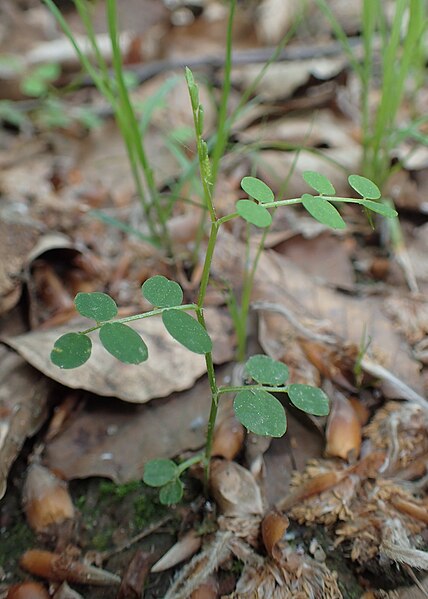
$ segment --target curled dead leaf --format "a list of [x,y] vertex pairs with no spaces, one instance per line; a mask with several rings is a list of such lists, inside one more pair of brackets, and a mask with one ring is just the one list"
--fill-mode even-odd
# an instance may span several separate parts
[[273,558],[276,545],[282,538],[289,525],[289,520],[285,515],[281,514],[275,510],[271,510],[264,518],[261,525],[262,537],[264,545],[268,554]]
[[334,457],[339,457],[345,460],[354,460],[359,457],[361,447],[362,435],[362,427],[359,418],[352,405],[346,397],[336,392],[329,417],[326,432],[326,438],[327,442],[326,449],[326,455]]
[[251,473],[247,470],[234,462],[230,462],[221,460],[214,460],[211,466],[210,485],[213,496],[217,503],[221,512],[226,516],[247,516],[251,514],[263,514],[263,503],[260,489]]
[[335,486],[347,476],[347,470],[338,470],[326,472],[315,477],[305,481],[302,485],[292,491],[279,502],[276,507],[280,510],[286,511],[298,503],[310,497],[321,493]]

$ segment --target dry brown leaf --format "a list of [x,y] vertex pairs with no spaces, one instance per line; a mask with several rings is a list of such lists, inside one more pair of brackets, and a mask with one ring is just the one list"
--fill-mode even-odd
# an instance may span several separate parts
[[[397,381],[402,381],[415,396],[424,394],[426,383],[421,375],[421,364],[411,356],[408,346],[384,310],[388,295],[353,296],[339,293],[315,281],[284,257],[270,250],[261,256],[256,274],[252,300],[270,303],[272,307],[259,311],[260,341],[263,348],[271,357],[282,360],[290,366],[292,380],[319,386],[319,374],[309,363],[297,341],[302,337],[338,348],[353,346],[360,348],[362,339],[371,340],[366,356],[394,375]],[[244,249],[231,235],[223,231],[214,258],[213,271],[219,277],[237,281],[243,263]],[[405,398],[404,390],[395,386],[396,398]],[[390,297],[400,297],[400,291],[394,289]]]
[[[117,484],[141,479],[146,461],[156,458],[172,458],[186,451],[199,449],[204,444],[210,401],[210,391],[207,379],[200,379],[189,391],[173,394],[170,398],[153,402],[149,406],[125,405],[121,402],[105,398],[89,397],[84,408],[69,418],[67,428],[47,444],[46,457],[48,466],[61,474],[67,479],[101,476],[112,478]],[[218,369],[218,383],[223,382],[228,370]],[[230,410],[230,403],[222,401],[220,407],[220,419],[223,409]]]
[[235,462],[220,460],[213,460],[210,471],[210,485],[213,496],[217,503],[222,514],[228,517],[234,517],[254,515],[261,515],[263,512],[263,502],[259,486],[250,472]]
[[276,246],[275,250],[289,259],[306,274],[319,282],[343,289],[352,290],[355,285],[355,278],[350,256],[349,245],[345,241],[325,232],[310,239],[298,235]]

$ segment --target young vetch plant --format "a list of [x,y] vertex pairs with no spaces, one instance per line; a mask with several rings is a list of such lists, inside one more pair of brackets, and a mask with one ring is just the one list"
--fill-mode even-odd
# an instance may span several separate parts
[[306,193],[299,198],[276,200],[273,191],[262,181],[253,177],[244,177],[240,185],[249,198],[237,200],[235,212],[218,218],[211,195],[212,173],[206,142],[202,139],[203,109],[199,102],[199,93],[191,72],[187,70],[186,75],[194,119],[200,171],[204,192],[204,199],[210,219],[210,231],[198,295],[195,303],[183,304],[183,291],[178,283],[159,275],[149,278],[142,286],[142,294],[154,308],[148,312],[116,319],[118,309],[114,300],[106,294],[98,292],[77,294],[75,301],[76,310],[83,316],[95,321],[94,325],[78,333],[67,333],[56,340],[50,358],[58,367],[69,369],[81,366],[90,358],[92,346],[90,333],[98,331],[101,344],[114,357],[127,364],[139,364],[147,360],[149,355],[147,346],[139,334],[128,325],[133,321],[160,316],[167,331],[175,340],[194,353],[204,355],[211,394],[211,404],[204,452],[179,464],[167,459],[156,459],[146,463],[143,479],[146,484],[160,489],[160,501],[165,504],[177,503],[183,495],[182,473],[194,463],[203,463],[205,470],[205,480],[208,481],[214,429],[221,395],[235,392],[234,409],[237,419],[250,431],[259,435],[279,437],[286,433],[287,423],[284,406],[272,393],[285,393],[293,405],[306,412],[320,417],[329,413],[329,399],[321,389],[303,384],[288,384],[288,366],[265,355],[250,356],[245,365],[246,373],[253,382],[240,386],[221,386],[217,385],[212,353],[212,341],[207,330],[204,314],[204,304],[218,232],[222,224],[239,217],[258,228],[266,228],[272,223],[271,209],[300,203],[318,221],[334,229],[343,229],[346,225],[334,203],[356,203],[371,211],[390,218],[398,216],[395,210],[377,201],[381,196],[379,189],[372,181],[357,175],[349,176],[349,184],[360,198],[338,197],[332,184],[324,175],[308,170],[302,177],[317,195]]

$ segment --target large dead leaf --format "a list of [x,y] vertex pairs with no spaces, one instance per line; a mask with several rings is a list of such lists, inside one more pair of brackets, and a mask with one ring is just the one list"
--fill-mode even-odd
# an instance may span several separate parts
[[[302,334],[302,326],[316,334],[335,337],[345,344],[353,344],[360,348],[362,338],[370,341],[368,354],[419,393],[424,393],[424,384],[420,371],[421,364],[412,358],[409,347],[384,308],[386,298],[403,295],[398,288],[384,295],[354,296],[337,292],[314,280],[290,261],[274,252],[265,252],[261,258],[255,279],[253,298],[282,306],[289,317],[266,310],[260,314],[261,345],[273,357],[287,362],[291,356],[292,367],[300,354],[305,369],[300,375],[307,378],[307,384],[317,384],[315,370],[306,370],[306,362],[301,351],[297,353],[298,339]],[[236,280],[244,254],[243,247],[227,234],[223,233],[215,255],[214,271],[226,279]]]
[[[159,318],[152,318],[136,322],[132,325],[143,337],[149,349],[149,360],[139,366],[121,363],[104,350],[96,334],[92,336],[93,347],[91,359],[77,370],[61,370],[50,361],[50,353],[57,338],[67,332],[83,330],[89,325],[88,321],[80,319],[60,328],[32,332],[12,338],[8,337],[5,341],[15,349],[33,366],[51,378],[71,388],[88,390],[103,396],[113,396],[134,403],[144,403],[153,398],[167,396],[172,392],[186,390],[206,371],[204,356],[192,353],[171,338]],[[215,310],[207,310],[207,322],[214,344],[214,358],[217,363],[225,362],[233,358],[233,345],[228,334],[230,330],[230,321]]]
[[30,366],[20,357],[3,346],[0,346],[0,500],[6,491],[6,481],[10,467],[19,453],[26,439],[34,434],[44,422],[46,415],[46,406],[48,391],[48,380]]
[[[196,450],[204,444],[210,401],[210,392],[208,382],[205,378],[197,382],[192,389],[183,393],[176,393],[167,399],[159,400],[147,406],[126,405],[116,400],[92,397],[88,399],[85,407],[70,420],[65,431],[53,439],[47,446],[46,456],[49,467],[61,472],[67,479],[103,476],[110,478],[119,483],[141,479],[145,462],[155,458],[172,458],[187,450]],[[230,401],[221,403],[221,410],[230,408]],[[219,374],[219,382],[223,383],[226,372],[222,370]]]

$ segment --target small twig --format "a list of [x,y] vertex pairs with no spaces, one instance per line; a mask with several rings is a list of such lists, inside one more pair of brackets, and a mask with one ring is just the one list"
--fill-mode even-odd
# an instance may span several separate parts
[[152,534],[160,528],[166,523],[172,519],[172,514],[166,516],[157,522],[149,526],[139,533],[133,537],[129,539],[121,545],[109,551],[105,551],[101,553],[101,558],[102,562],[103,562],[115,555],[127,549],[144,538]]
[[[140,84],[164,72],[180,69],[187,67],[193,70],[204,68],[221,69],[224,65],[225,59],[223,54],[219,55],[210,55],[199,57],[193,57],[157,60],[148,64],[126,65],[126,69],[133,72],[137,80]],[[330,57],[344,54],[342,45],[339,41],[327,44],[308,46],[300,46],[286,48],[279,53],[276,62],[306,60],[324,57]],[[232,52],[232,66],[260,63],[267,63],[276,49],[272,47],[266,47]],[[351,46],[357,47],[362,44],[359,37],[349,38]],[[89,77],[84,77],[81,86],[92,86],[94,81]]]

